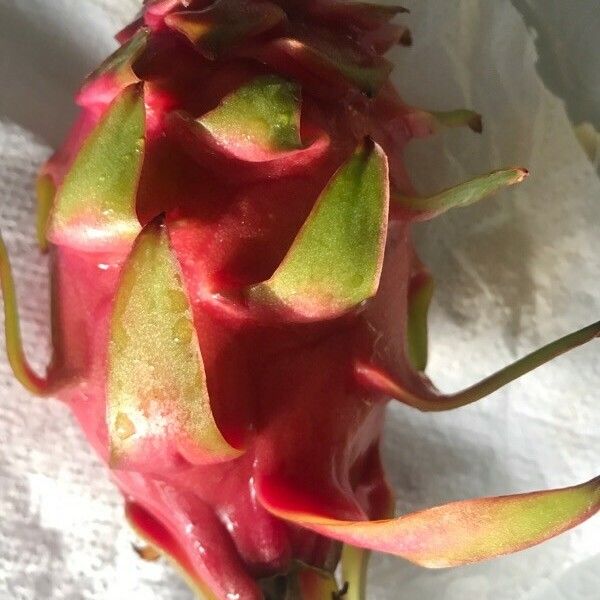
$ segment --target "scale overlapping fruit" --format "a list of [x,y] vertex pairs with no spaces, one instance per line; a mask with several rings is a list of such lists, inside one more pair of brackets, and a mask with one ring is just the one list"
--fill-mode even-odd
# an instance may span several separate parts
[[[54,355],[46,377],[37,376],[28,365],[21,347],[13,283],[4,246],[0,250],[8,355],[18,379],[35,394],[56,396],[69,405],[125,496],[127,519],[152,548],[170,556],[204,597],[223,600],[364,598],[364,569],[369,550],[388,552],[428,567],[459,565],[526,548],[568,529],[596,512],[600,504],[600,480],[566,489],[454,503],[397,518],[378,454],[386,401],[391,397],[424,411],[448,410],[474,402],[551,358],[598,335],[598,323],[560,339],[464,391],[444,396],[424,376],[427,357],[426,313],[432,291],[431,278],[411,248],[410,224],[476,201],[527,176],[519,167],[497,171],[427,198],[416,195],[402,164],[402,151],[409,139],[459,125],[481,131],[481,118],[471,111],[430,112],[405,105],[387,80],[392,66],[382,55],[395,43],[410,43],[409,31],[391,21],[403,8],[318,0],[162,0],[147,3],[138,19],[118,36],[123,46],[86,80],[76,99],[83,110],[67,142],[44,167],[39,182],[39,239],[52,254]],[[332,574],[342,555],[343,586]],[[140,553],[150,559],[156,554],[148,547]]]

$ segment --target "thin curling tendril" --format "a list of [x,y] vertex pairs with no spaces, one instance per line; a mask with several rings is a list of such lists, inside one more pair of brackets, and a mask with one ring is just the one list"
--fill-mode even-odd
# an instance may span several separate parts
[[50,394],[50,387],[48,379],[40,376],[32,369],[25,356],[22,341],[15,286],[11,267],[6,246],[0,234],[0,284],[4,308],[4,322],[7,355],[9,363],[16,378],[24,387],[32,393],[39,396],[46,396]]

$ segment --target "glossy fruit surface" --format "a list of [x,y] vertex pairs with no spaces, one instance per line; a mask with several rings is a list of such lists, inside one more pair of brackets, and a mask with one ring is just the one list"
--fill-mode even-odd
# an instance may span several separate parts
[[393,43],[407,41],[406,30],[389,22],[401,9],[327,2],[197,1],[148,2],[139,20],[119,36],[124,45],[87,80],[77,97],[83,112],[67,143],[44,167],[40,181],[40,239],[49,243],[53,267],[54,358],[45,379],[31,372],[21,351],[11,277],[3,247],[0,253],[9,355],[18,378],[34,392],[57,395],[71,407],[92,445],[109,466],[126,499],[128,521],[152,545],[171,556],[205,597],[223,599],[283,598],[305,600],[331,597],[338,587],[332,577],[344,541],[348,593],[359,598],[363,556],[351,546],[388,552],[430,567],[464,564],[528,547],[572,527],[599,509],[599,480],[561,490],[456,503],[397,518],[378,452],[386,401],[391,397],[425,411],[447,410],[473,402],[551,358],[598,335],[598,323],[560,339],[464,391],[444,396],[426,379],[426,314],[431,292],[430,276],[412,251],[410,224],[476,201],[527,176],[521,167],[500,170],[423,199],[416,194],[403,167],[402,152],[409,139],[461,124],[481,131],[481,119],[471,111],[429,112],[405,105],[387,80],[392,66],[381,56]]

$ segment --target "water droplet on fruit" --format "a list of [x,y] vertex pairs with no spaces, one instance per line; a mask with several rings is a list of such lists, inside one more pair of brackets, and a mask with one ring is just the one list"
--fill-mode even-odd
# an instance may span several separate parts
[[115,423],[115,430],[118,437],[122,440],[126,440],[134,435],[136,432],[135,426],[131,420],[127,415],[123,413],[119,413],[116,418]]
[[170,306],[173,312],[182,312],[187,310],[188,306],[188,302],[185,294],[182,290],[172,289],[166,293]]
[[177,321],[173,327],[172,334],[175,340],[176,341],[182,344],[187,344],[191,342],[192,338],[192,329],[189,322],[187,318],[182,318]]

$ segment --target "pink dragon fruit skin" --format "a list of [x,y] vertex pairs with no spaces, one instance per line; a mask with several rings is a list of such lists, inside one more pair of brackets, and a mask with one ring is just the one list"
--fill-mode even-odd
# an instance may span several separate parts
[[[363,598],[367,550],[386,551],[430,568],[464,564],[529,547],[574,526],[600,509],[600,479],[567,489],[461,502],[393,518],[394,499],[382,469],[378,446],[389,397],[426,411],[446,410],[474,402],[553,357],[599,335],[598,323],[558,340],[462,392],[444,396],[426,378],[426,315],[433,284],[410,244],[410,224],[476,201],[527,176],[520,167],[493,172],[428,198],[418,197],[404,169],[401,152],[410,140],[452,125],[482,130],[479,116],[467,110],[433,113],[405,105],[387,79],[392,66],[381,56],[393,44],[410,40],[406,29],[390,22],[403,9],[323,0],[161,0],[146,3],[140,18],[118,36],[123,46],[88,79],[76,97],[83,111],[66,143],[43,168],[38,186],[40,241],[52,253],[54,357],[45,378],[32,373],[22,353],[12,280],[4,246],[0,243],[0,279],[3,289],[8,356],[18,379],[35,394],[55,396],[70,406],[94,449],[106,462],[125,499],[127,519],[150,545],[172,558],[203,597],[225,600]],[[342,555],[344,585],[338,585],[332,575]]]

